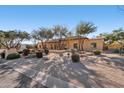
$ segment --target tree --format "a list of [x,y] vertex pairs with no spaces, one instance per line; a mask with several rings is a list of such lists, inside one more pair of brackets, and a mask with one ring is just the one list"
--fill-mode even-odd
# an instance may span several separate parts
[[110,33],[104,33],[99,35],[102,36],[103,36],[106,44],[110,45],[111,44],[116,41],[117,42],[123,44],[124,44],[124,30],[121,28],[114,30]]
[[27,40],[31,39],[30,38],[30,36],[27,32],[23,31],[12,30],[6,31],[1,30],[0,33],[0,45],[1,45],[6,48],[8,49],[13,48],[19,48],[21,46],[21,42]]
[[81,44],[80,39],[83,35],[83,37],[87,37],[85,36],[91,33],[95,32],[97,27],[93,25],[95,24],[88,22],[81,22],[77,25],[76,30],[76,34],[79,38],[79,49],[80,51],[80,47],[81,45],[83,51],[83,47],[84,39],[82,43]]
[[68,31],[67,27],[59,25],[57,25],[53,27],[54,36],[58,38],[59,40],[59,49],[61,49],[61,41],[64,36],[65,38]]
[[31,49],[35,47],[34,46],[29,44],[27,44],[26,47],[27,49]]
[[44,49],[46,45],[43,44],[43,42],[44,42],[52,38],[53,38],[54,35],[51,29],[45,28],[39,28],[38,30],[34,30],[32,33],[32,37],[34,40],[38,40],[39,41],[40,40],[42,44],[42,45]]
[[46,40],[52,39],[54,36],[54,34],[51,29],[47,29],[46,32],[45,36]]
[[44,32],[44,28],[41,28],[37,30],[33,30],[32,35],[31,35],[34,40],[36,41],[40,41],[42,45],[43,46],[44,46],[43,43],[45,37]]
[[106,33],[100,34],[100,36],[104,37],[105,44],[106,44],[108,48],[109,46],[109,48],[118,50],[118,48],[121,54],[121,52],[124,47],[124,30],[121,28],[114,30],[110,33]]

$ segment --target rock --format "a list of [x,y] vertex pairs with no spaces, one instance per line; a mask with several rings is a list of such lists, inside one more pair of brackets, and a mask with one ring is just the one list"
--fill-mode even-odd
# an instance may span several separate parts
[[43,60],[49,60],[48,56],[43,56]]

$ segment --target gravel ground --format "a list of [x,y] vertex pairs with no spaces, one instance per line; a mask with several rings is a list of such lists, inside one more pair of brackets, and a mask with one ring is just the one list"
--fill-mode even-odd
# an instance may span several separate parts
[[[22,62],[21,59],[17,60],[20,61],[17,63],[21,66],[31,68],[37,71],[41,71],[56,78],[58,78],[64,81],[69,82],[82,87],[108,88],[124,88],[124,56],[120,56],[115,54],[102,54],[101,56],[97,56],[91,55],[93,56],[87,56],[81,57],[81,62],[79,63],[71,63],[73,62],[69,59],[68,59],[66,54],[64,54],[61,58],[58,54],[50,53],[52,54],[48,55],[49,60],[47,60],[43,62],[41,62],[41,59],[29,58],[25,59],[24,58]],[[38,82],[37,82],[23,74],[20,73],[14,70],[6,64],[2,65],[2,61],[0,64],[0,87],[3,88],[44,88],[44,86]],[[17,61],[15,60],[11,61],[10,62],[10,63],[15,61],[15,64]],[[16,66],[17,65],[13,66],[16,67]]]
[[26,76],[25,75],[15,71],[11,68],[6,65],[2,65],[1,67],[0,65],[0,88],[44,88],[46,87],[40,84],[37,84],[39,83]]

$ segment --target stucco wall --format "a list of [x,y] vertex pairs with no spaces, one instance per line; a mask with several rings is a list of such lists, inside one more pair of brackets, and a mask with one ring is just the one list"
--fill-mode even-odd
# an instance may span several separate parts
[[[62,43],[66,44],[66,45],[69,49],[74,48],[74,44],[77,43],[79,46],[79,43],[80,41],[80,48],[81,50],[83,45],[83,49],[87,51],[98,50],[103,50],[103,48],[104,40],[102,39],[84,39],[86,40],[83,39],[79,41],[79,40],[77,39],[72,40],[62,41],[61,40],[61,45]],[[51,48],[51,44],[52,44],[53,47],[55,44],[57,45],[60,43],[50,43],[46,43],[46,45],[50,50]],[[92,48],[91,43],[96,43],[96,48]],[[40,45],[42,49],[42,45],[40,42],[38,45],[38,48],[40,48],[39,45]],[[82,46],[81,44],[82,42]],[[79,47],[78,45],[78,49]]]
[[70,49],[74,48],[74,43],[78,43],[78,40],[71,40],[67,42],[69,42],[68,45],[69,43],[69,47]]
[[[97,50],[103,50],[103,48],[104,40],[102,39],[87,39],[89,40],[85,40],[83,46],[84,50],[88,51]],[[92,48],[91,44],[93,43],[96,43],[96,48]]]

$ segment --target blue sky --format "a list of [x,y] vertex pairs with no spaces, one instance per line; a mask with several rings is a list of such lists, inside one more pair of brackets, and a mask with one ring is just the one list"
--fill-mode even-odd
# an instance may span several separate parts
[[92,22],[97,26],[97,30],[96,32],[89,35],[89,37],[93,37],[99,34],[99,33],[110,32],[114,29],[117,29],[121,27],[124,28],[124,12],[120,12],[120,10],[116,7],[118,6],[88,6],[84,5],[80,6],[46,6],[40,5],[42,6],[0,6],[0,29],[4,30],[15,29],[20,30],[24,30],[30,32],[34,29],[38,29],[40,27],[51,27],[56,24],[65,25],[73,32],[75,31],[75,28],[77,24],[81,21],[87,21]]

